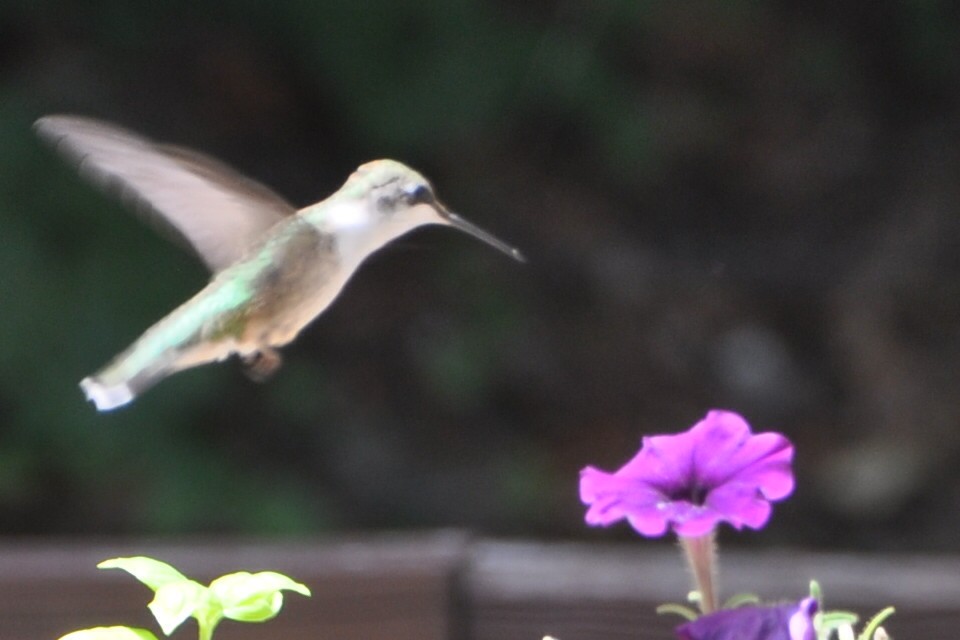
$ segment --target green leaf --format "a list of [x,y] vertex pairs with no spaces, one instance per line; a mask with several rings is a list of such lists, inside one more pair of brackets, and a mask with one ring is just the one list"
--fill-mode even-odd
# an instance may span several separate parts
[[657,606],[655,611],[658,615],[671,614],[677,615],[689,621],[695,620],[698,616],[696,611],[687,606],[675,603],[667,603]]
[[841,627],[847,626],[852,628],[856,623],[858,619],[857,615],[851,612],[843,611],[830,611],[826,612],[818,612],[814,617],[814,626],[816,630],[818,640],[827,640],[835,636]]
[[224,617],[234,620],[249,622],[261,622],[276,616],[283,604],[282,590],[290,590],[309,597],[311,591],[305,586],[282,574],[268,571],[254,574],[239,572],[222,576],[210,584],[211,591],[222,607]]
[[810,596],[816,600],[822,605],[823,599],[822,590],[819,582],[815,580],[811,580],[809,586],[810,592]]
[[58,640],[157,640],[156,636],[148,630],[123,626],[114,626],[110,627],[101,627],[85,629],[72,632],[63,636]]
[[748,605],[755,605],[759,604],[760,600],[756,594],[748,593],[740,593],[742,594],[737,594],[727,599],[722,608],[727,609],[731,609]]
[[844,624],[855,625],[858,621],[859,617],[854,612],[842,611],[839,610],[835,611],[824,612],[822,615],[823,624],[832,627],[836,627]]
[[199,622],[202,618],[206,620],[213,618],[213,625],[223,616],[219,615],[219,608],[211,596],[209,589],[194,581],[185,578],[176,582],[169,582],[156,590],[155,596],[148,606],[165,634],[169,635],[190,616],[196,616]]
[[895,613],[894,607],[888,606],[873,616],[864,627],[864,628],[860,636],[859,635],[860,640],[872,640],[876,631],[885,620]]
[[187,580],[185,576],[168,564],[148,557],[139,556],[135,557],[125,557],[109,559],[97,564],[98,568],[105,569],[117,568],[125,570],[154,591],[168,583]]

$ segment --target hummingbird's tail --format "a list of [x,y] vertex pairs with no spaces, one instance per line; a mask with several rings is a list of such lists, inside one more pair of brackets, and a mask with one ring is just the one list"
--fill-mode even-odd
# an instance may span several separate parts
[[79,383],[88,400],[92,401],[99,411],[108,411],[128,403],[134,399],[135,394],[127,383],[122,383],[111,386],[104,385],[97,377],[86,377]]
[[[215,278],[213,283],[150,328],[138,339],[104,368],[80,382],[80,387],[99,411],[108,411],[129,403],[141,394],[171,374],[209,362],[223,360],[236,351],[235,327],[240,321],[235,314],[238,304],[234,297],[224,301],[224,295],[210,295],[209,287],[220,286]],[[228,289],[227,294],[234,293]]]
[[93,402],[98,411],[108,411],[127,404],[168,375],[173,372],[167,367],[153,367],[137,372],[131,376],[123,375],[124,367],[111,365],[94,375],[85,378],[80,382],[80,386],[89,401]]
[[170,325],[180,317],[176,313],[147,330],[140,338],[103,368],[79,383],[88,400],[93,401],[98,411],[108,411],[127,404],[166,377],[179,370],[203,361],[194,358],[195,362],[190,363],[191,341],[180,335],[168,336]]

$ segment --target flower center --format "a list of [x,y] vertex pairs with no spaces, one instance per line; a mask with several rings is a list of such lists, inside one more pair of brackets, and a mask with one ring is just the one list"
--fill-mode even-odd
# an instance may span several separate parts
[[672,501],[685,501],[697,506],[704,506],[707,496],[709,492],[709,488],[694,482],[693,484],[679,488],[677,491],[670,493],[668,497]]

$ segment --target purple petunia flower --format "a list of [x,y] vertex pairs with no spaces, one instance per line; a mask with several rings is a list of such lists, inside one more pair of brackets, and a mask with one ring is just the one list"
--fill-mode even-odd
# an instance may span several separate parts
[[816,634],[813,623],[813,615],[817,612],[818,604],[814,598],[805,598],[798,603],[767,607],[751,606],[722,610],[699,618],[675,628],[678,640],[816,640]]
[[671,527],[679,536],[694,537],[709,534],[721,520],[739,529],[743,526],[758,529],[766,523],[772,511],[769,502],[785,498],[793,491],[794,481],[791,466],[794,446],[782,435],[774,432],[752,434],[746,421],[736,413],[714,409],[689,430],[679,434],[644,437],[640,452],[619,470],[611,474],[592,467],[582,469],[580,481],[580,498],[589,508],[585,517],[588,524],[606,526],[624,518],[642,535],[653,537],[662,535]]

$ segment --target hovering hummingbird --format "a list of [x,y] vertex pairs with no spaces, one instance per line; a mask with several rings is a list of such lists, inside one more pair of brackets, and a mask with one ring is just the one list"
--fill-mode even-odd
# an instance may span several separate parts
[[522,253],[447,209],[436,197],[432,186],[421,174],[397,161],[383,159],[361,165],[338,191],[321,201],[298,211],[273,191],[209,157],[187,149],[155,143],[116,126],[84,117],[59,115],[40,118],[33,126],[39,135],[76,164],[81,174],[121,197],[180,236],[214,273],[207,286],[156,324],[100,371],[80,381],[80,387],[101,412],[124,405],[165,377],[188,368],[238,355],[252,379],[265,380],[282,364],[277,349],[292,341],[301,330],[331,304],[353,273],[368,256],[392,240],[420,226],[430,224],[448,225],[466,232],[522,262]]

